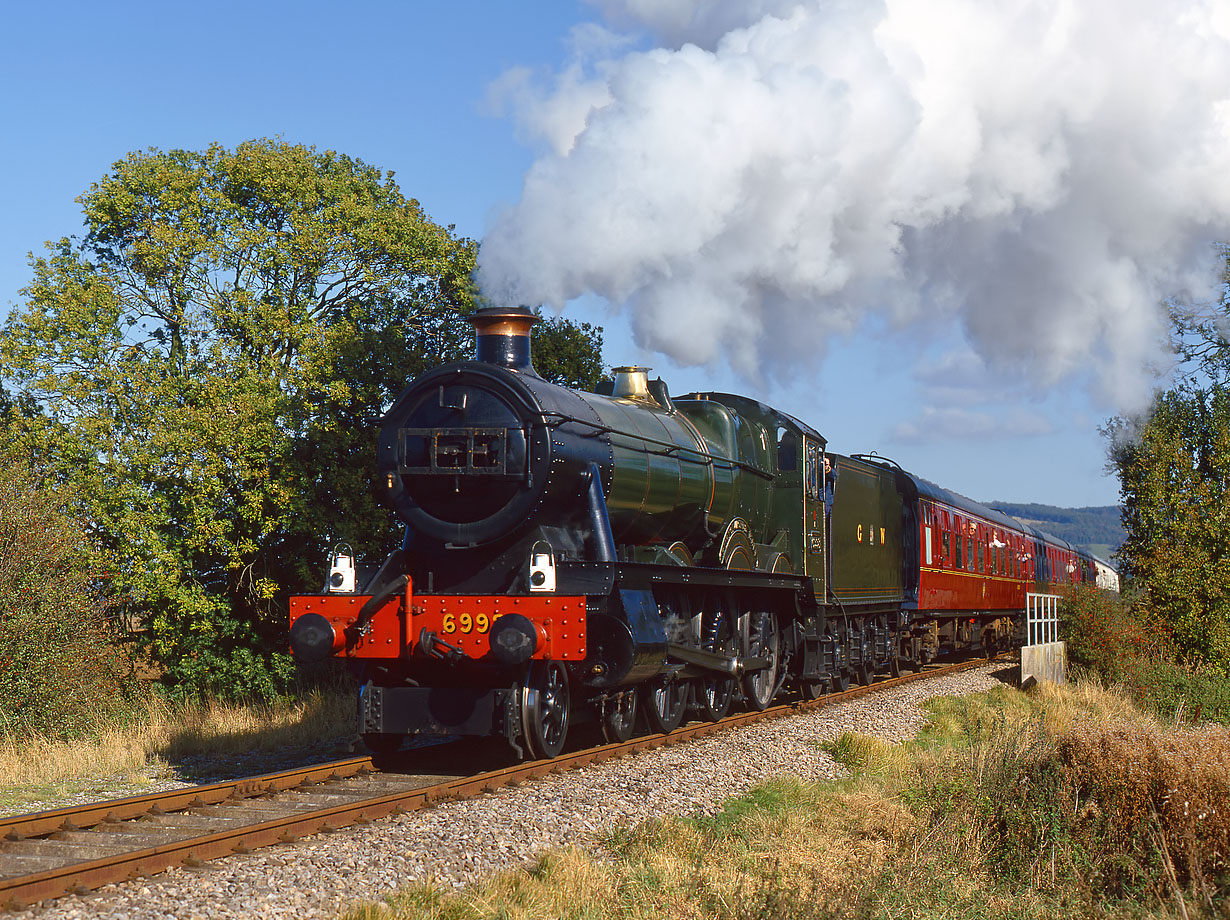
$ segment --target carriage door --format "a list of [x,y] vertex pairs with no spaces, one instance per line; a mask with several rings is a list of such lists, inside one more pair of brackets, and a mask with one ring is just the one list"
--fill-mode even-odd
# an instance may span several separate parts
[[823,596],[826,580],[825,553],[828,524],[826,517],[825,488],[825,473],[823,467],[823,449],[820,443],[809,438],[804,439],[804,557],[805,573],[815,580],[819,594]]

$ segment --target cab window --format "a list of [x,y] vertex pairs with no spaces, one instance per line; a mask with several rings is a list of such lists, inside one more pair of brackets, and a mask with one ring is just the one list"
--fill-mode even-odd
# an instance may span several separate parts
[[797,470],[798,439],[796,434],[788,429],[779,428],[777,433],[778,455],[778,470],[785,472]]

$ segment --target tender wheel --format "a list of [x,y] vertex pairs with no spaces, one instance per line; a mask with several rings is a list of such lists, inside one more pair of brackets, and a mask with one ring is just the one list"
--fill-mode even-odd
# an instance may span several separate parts
[[768,659],[768,667],[746,673],[742,679],[742,687],[748,708],[754,711],[763,711],[771,702],[777,685],[781,640],[775,617],[770,611],[760,611],[749,614],[747,656]]
[[912,636],[908,641],[909,654],[905,662],[911,671],[916,673],[922,670],[922,639],[916,636]]
[[873,681],[874,672],[869,665],[861,665],[855,668],[855,679],[858,684],[862,686],[870,686]]
[[889,672],[892,677],[899,677],[904,669],[910,665],[910,657],[912,653],[913,640],[905,633],[896,635],[893,644],[893,652],[889,660]]
[[843,670],[832,676],[831,681],[832,692],[837,693],[844,692],[849,688],[850,682],[850,676],[848,671]]
[[609,744],[627,741],[633,734],[637,710],[637,689],[633,688],[623,692],[609,702],[601,719],[602,735]]
[[520,691],[522,730],[532,757],[549,759],[558,756],[563,748],[569,725],[570,694],[566,672],[559,662],[535,662],[531,668],[526,684]]
[[[701,647],[705,650],[732,657],[736,649],[734,626],[727,603],[719,592],[713,592],[706,600],[705,608],[701,615]],[[726,677],[704,677],[697,680],[695,705],[701,717],[710,721],[717,721],[724,717],[729,710],[734,695],[735,679]]]
[[648,684],[647,705],[643,708],[650,728],[653,732],[667,734],[676,729],[682,722],[689,699],[687,682],[659,677]]

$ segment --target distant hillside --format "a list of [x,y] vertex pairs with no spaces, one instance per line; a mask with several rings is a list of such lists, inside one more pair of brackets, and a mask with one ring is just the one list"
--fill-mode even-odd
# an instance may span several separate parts
[[1040,504],[1018,504],[1002,502],[987,502],[989,507],[1019,519],[1055,536],[1082,547],[1105,559],[1118,548],[1127,536],[1122,525],[1119,506],[1107,506],[1076,508],[1064,508]]

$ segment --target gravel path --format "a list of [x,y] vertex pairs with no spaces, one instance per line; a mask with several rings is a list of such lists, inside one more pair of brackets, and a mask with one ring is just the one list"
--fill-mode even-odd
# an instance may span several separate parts
[[998,685],[1005,666],[993,664],[935,680],[916,682],[846,703],[596,765],[485,795],[312,838],[304,842],[221,860],[201,869],[171,869],[153,878],[108,887],[88,895],[65,897],[51,906],[7,915],[18,920],[74,918],[144,920],[186,920],[198,918],[336,918],[345,903],[379,897],[414,879],[459,887],[477,877],[527,863],[544,851],[568,843],[582,843],[616,827],[666,815],[713,813],[724,800],[774,775],[785,773],[814,778],[834,777],[843,772],[818,745],[849,729],[895,741],[912,738],[928,719],[918,705],[930,697],[974,693]]

